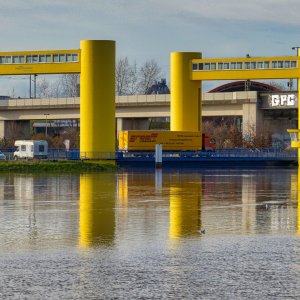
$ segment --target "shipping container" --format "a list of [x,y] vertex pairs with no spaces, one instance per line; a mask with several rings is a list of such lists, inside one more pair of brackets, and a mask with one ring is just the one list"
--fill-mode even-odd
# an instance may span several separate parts
[[202,150],[202,132],[176,131],[168,131],[146,130],[148,131],[140,130],[131,130],[129,131],[119,131],[119,150],[132,151],[155,151],[155,144],[162,144],[163,150],[178,150],[185,151],[183,150],[191,151]]

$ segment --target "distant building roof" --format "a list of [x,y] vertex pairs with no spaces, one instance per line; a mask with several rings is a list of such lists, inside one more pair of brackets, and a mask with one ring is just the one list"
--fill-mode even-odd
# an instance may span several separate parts
[[228,92],[248,91],[269,92],[277,92],[281,91],[277,88],[271,85],[264,83],[253,81],[237,81],[229,83],[220,86],[209,91],[209,93]]

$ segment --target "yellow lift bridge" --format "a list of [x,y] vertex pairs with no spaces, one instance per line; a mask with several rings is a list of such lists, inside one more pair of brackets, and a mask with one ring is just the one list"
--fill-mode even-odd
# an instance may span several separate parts
[[[6,75],[80,73],[80,153],[86,158],[95,159],[100,158],[109,158],[114,155],[115,149],[115,41],[91,40],[82,40],[80,44],[80,49],[70,50],[0,52],[0,75]],[[298,49],[297,56],[256,57],[236,58],[202,58],[201,52],[171,52],[171,131],[188,131],[201,132],[201,100],[202,94],[201,83],[205,80],[243,80],[266,79],[298,79],[298,99],[299,97],[300,58]],[[297,129],[291,132],[293,140],[292,146],[300,148],[300,125]]]
[[110,158],[115,151],[115,41],[84,40],[80,42],[80,49],[72,50],[21,51],[15,52],[0,52],[0,75],[62,74],[67,73],[80,73],[80,150],[82,157],[91,159],[104,158]]

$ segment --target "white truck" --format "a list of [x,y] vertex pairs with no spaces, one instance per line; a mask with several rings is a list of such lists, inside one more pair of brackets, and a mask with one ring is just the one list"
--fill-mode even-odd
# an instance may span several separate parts
[[16,145],[17,149],[14,153],[14,158],[15,160],[20,159],[26,159],[43,158],[47,158],[48,154],[48,142],[44,140],[16,140],[15,143],[15,147]]

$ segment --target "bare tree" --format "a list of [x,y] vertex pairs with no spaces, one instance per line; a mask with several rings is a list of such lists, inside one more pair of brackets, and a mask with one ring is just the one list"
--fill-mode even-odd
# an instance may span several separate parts
[[43,80],[38,81],[37,86],[38,97],[41,98],[45,98],[50,96],[50,86],[49,81],[45,78],[41,79]]
[[126,58],[122,58],[118,59],[116,66],[116,74],[115,72],[116,80],[116,94],[120,96],[122,95],[126,95],[126,91],[129,79],[129,64],[127,56]]
[[154,83],[160,79],[161,75],[161,68],[153,58],[152,60],[148,61],[140,68],[139,73],[139,92],[143,94],[146,94],[149,89]]
[[138,80],[137,69],[137,65],[135,61],[133,64],[133,65],[130,66],[129,79],[127,91],[128,96],[129,95],[133,95],[137,93],[138,91]]
[[62,88],[62,83],[60,79],[57,80],[51,83],[50,88],[50,96],[53,97],[57,98],[61,97],[63,93]]
[[65,97],[78,97],[80,93],[80,89],[79,78],[80,80],[79,74],[65,74],[61,76],[62,90],[62,95]]
[[15,90],[14,86],[11,90],[10,95],[11,98],[16,98]]
[[272,86],[278,90],[279,91],[283,91],[281,92],[287,91],[289,90],[288,86],[287,86],[281,81],[271,81],[266,84],[268,84]]
[[118,59],[116,66],[116,94],[120,96],[123,95],[131,95],[136,93],[137,91],[137,70],[136,63],[132,64],[131,66],[127,57],[123,58]]

